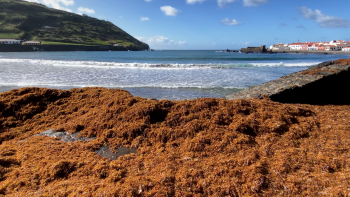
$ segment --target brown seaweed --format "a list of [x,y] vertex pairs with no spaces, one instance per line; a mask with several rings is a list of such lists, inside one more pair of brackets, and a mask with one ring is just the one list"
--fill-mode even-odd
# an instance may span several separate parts
[[[24,88],[0,94],[0,195],[11,196],[322,196],[349,196],[350,137],[350,106],[316,106],[296,104],[281,104],[265,99],[237,100],[231,101],[223,99],[204,98],[184,101],[150,100],[132,96],[127,91],[98,88],[73,89],[68,91],[39,88]],[[63,142],[58,139],[44,136],[33,136],[54,127],[57,132],[67,131],[72,134],[79,132],[79,137],[96,138],[88,141]],[[108,146],[113,153],[118,154],[117,147],[137,148],[137,154],[124,155],[115,160],[102,157],[95,152],[104,146]]]

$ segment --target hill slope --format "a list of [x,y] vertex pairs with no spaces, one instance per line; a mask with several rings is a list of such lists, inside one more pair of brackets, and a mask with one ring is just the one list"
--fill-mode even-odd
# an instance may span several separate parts
[[54,42],[69,43],[95,45],[107,45],[115,43],[119,43],[125,46],[134,46],[143,49],[149,49],[148,45],[136,39],[121,29],[110,22],[83,15],[83,16],[77,14],[55,9],[49,8],[43,5],[19,0],[0,0],[0,38],[10,38],[32,40],[38,40],[43,41],[44,44]]

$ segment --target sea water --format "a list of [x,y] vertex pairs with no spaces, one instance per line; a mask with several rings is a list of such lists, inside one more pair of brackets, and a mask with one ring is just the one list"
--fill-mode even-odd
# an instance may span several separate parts
[[344,58],[350,58],[348,55],[287,54],[247,54],[208,50],[186,51],[176,51],[164,50],[164,51],[86,52],[33,52],[11,53],[0,53],[0,92],[23,87],[42,87],[64,89],[87,87],[101,87],[128,90],[132,95],[148,98],[178,100],[208,97],[221,98],[240,90],[276,79],[284,75],[299,71],[322,62]]

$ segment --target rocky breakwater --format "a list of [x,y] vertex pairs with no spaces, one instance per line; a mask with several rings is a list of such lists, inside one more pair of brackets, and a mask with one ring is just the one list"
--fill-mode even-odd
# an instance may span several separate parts
[[274,101],[284,103],[322,104],[334,104],[339,105],[346,104],[350,104],[350,95],[348,92],[349,88],[348,85],[350,81],[350,59],[342,59],[344,60],[339,60],[322,63],[316,66],[313,66],[306,70],[290,74],[269,82],[240,91],[226,97],[228,99],[239,99],[260,98],[267,97]]

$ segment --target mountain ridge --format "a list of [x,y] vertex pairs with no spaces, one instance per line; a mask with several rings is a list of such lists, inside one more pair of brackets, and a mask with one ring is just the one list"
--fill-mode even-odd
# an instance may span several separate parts
[[36,40],[40,41],[44,44],[70,44],[75,45],[79,44],[88,45],[108,45],[119,44],[125,47],[132,47],[141,50],[149,49],[148,45],[138,40],[120,28],[109,21],[101,20],[85,15],[81,15],[51,8],[41,4],[28,2],[20,0],[0,0],[0,38],[8,38],[26,40]]

